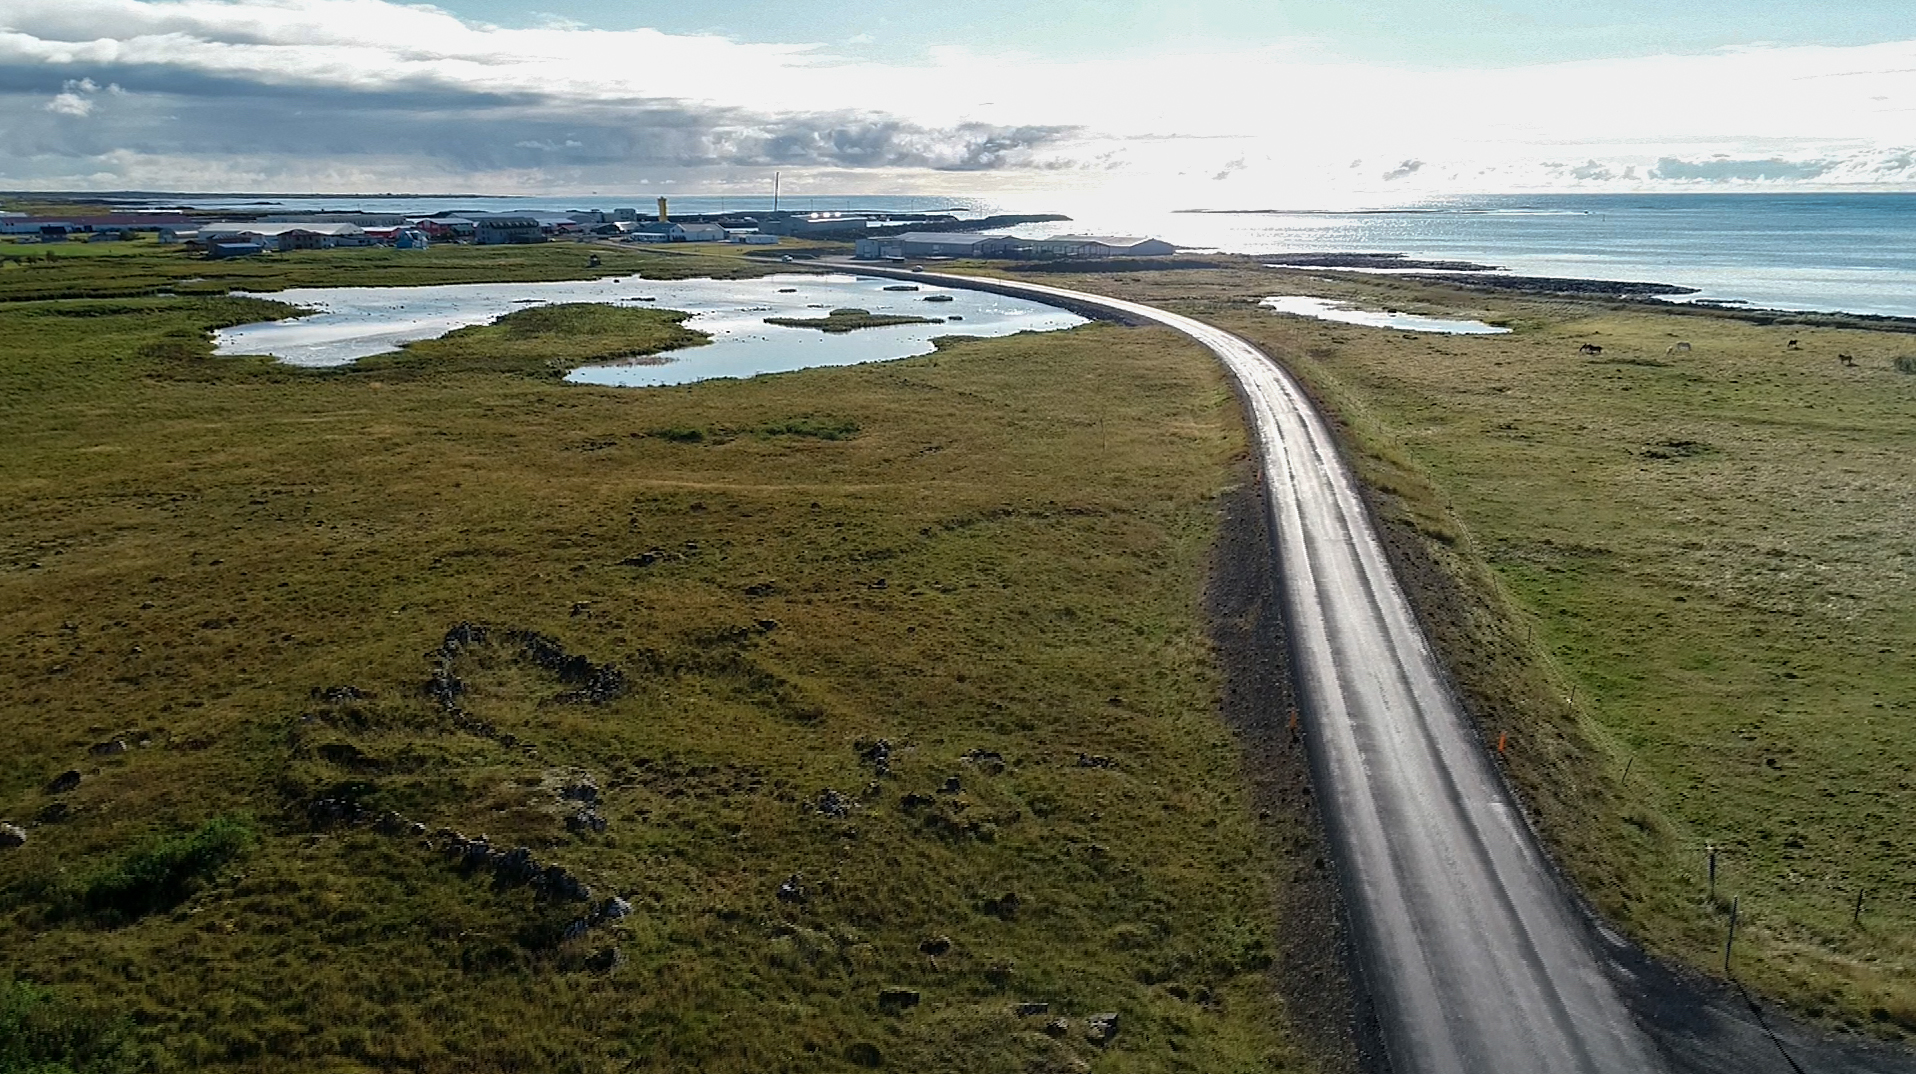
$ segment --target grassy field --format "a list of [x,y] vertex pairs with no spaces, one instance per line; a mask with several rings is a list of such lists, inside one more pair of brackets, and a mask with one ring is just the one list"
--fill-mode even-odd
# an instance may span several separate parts
[[[1916,377],[1898,370],[1916,336],[1582,301],[1475,294],[1409,283],[1245,270],[1075,277],[1072,285],[1159,302],[1239,332],[1282,358],[1333,412],[1386,530],[1396,563],[1489,742],[1508,732],[1504,767],[1557,855],[1603,912],[1664,955],[1719,975],[1729,904],[1740,899],[1736,975],[1813,1018],[1892,1039],[1916,1033],[1916,829],[1909,826],[1916,741]],[[1501,336],[1440,336],[1344,326],[1257,310],[1259,295],[1314,294],[1406,311],[1478,317],[1516,329]],[[1714,902],[1709,896],[1708,847],[1719,848]]]
[[[1200,605],[1222,495],[1246,449],[1234,398],[1205,354],[1168,333],[1106,326],[954,345],[896,363],[639,392],[554,384],[572,338],[580,360],[680,343],[686,333],[666,311],[534,310],[339,372],[209,357],[208,329],[281,312],[264,300],[183,294],[0,303],[0,625],[0,817],[26,826],[28,843],[0,853],[0,1019],[4,1070],[58,1056],[77,1069],[502,1071],[709,1070],[1111,1071],[1311,1069],[1272,983],[1277,879],[1315,869],[1322,848],[1258,821],[1243,787]],[[583,252],[561,247],[392,254],[348,250],[221,266],[110,247],[0,271],[0,298],[66,292],[120,280],[243,286],[580,274]],[[471,848],[479,835],[560,872]],[[1094,1043],[1091,1015],[1116,1012],[1116,1036]]]
[[640,272],[653,279],[751,278],[791,268],[773,258],[744,256],[744,248],[733,247],[708,251],[627,247],[613,244],[561,242],[529,245],[476,247],[441,244],[425,250],[408,251],[382,247],[310,251],[211,261],[183,246],[162,246],[146,238],[114,243],[0,243],[0,300],[121,297],[158,294],[213,295],[236,291],[274,291],[292,287],[399,286],[438,283],[538,281],[590,278]]

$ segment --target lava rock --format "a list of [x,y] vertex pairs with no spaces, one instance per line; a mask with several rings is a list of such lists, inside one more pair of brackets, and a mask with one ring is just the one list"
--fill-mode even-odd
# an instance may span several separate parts
[[1006,766],[1004,758],[999,752],[975,748],[962,756],[961,760],[991,775],[1002,773]]
[[1060,1038],[1068,1034],[1071,1025],[1067,1019],[1060,1017],[1047,1022],[1042,1031],[1047,1035],[1054,1038]]
[[615,945],[599,949],[587,958],[585,963],[588,968],[597,971],[604,972],[612,970],[624,964],[625,957],[620,949]]
[[1014,1012],[1019,1017],[1030,1017],[1048,1014],[1050,1005],[1046,1002],[1022,1002],[1015,1005]]
[[878,1000],[881,1010],[894,1014],[918,1005],[922,998],[918,990],[899,987],[888,987],[880,991]]
[[892,744],[887,739],[879,739],[869,742],[861,741],[854,744],[862,761],[872,765],[876,775],[882,777],[890,775]]
[[809,887],[805,883],[803,875],[799,873],[794,873],[780,884],[776,892],[776,897],[783,902],[798,904],[802,904],[810,900],[811,893]]
[[602,815],[590,810],[585,810],[566,817],[564,823],[567,830],[577,833],[590,831],[596,833],[603,832],[607,829],[608,823]]
[[127,752],[128,748],[127,744],[122,740],[116,739],[94,744],[88,750],[90,755],[98,757],[113,756]]
[[1106,1044],[1116,1036],[1118,1031],[1119,1014],[1112,1012],[1091,1015],[1086,1021],[1085,1038],[1093,1043],[1100,1045]]
[[919,946],[919,950],[926,955],[934,957],[941,957],[952,950],[953,942],[949,937],[941,935],[925,939]]
[[27,834],[21,827],[8,823],[0,823],[0,849],[10,849],[22,846],[27,842]]
[[82,777],[79,771],[71,769],[57,776],[43,788],[45,794],[61,794],[72,790],[80,784]]
[[595,803],[599,800],[600,789],[593,781],[588,778],[574,781],[563,787],[560,793],[562,798],[588,803]]
[[826,816],[843,819],[848,816],[854,804],[851,798],[834,789],[827,788],[820,791],[816,803],[816,811]]
[[1013,920],[1016,916],[1021,903],[1020,897],[1014,892],[1006,892],[1002,897],[986,900],[983,905],[983,909],[986,914],[1007,921]]
[[1099,755],[1090,755],[1080,752],[1077,756],[1077,763],[1078,767],[1097,768],[1116,768],[1116,762],[1110,757]]
[[598,912],[598,917],[602,920],[610,921],[622,919],[632,914],[634,909],[630,902],[620,896],[612,896],[607,899]]

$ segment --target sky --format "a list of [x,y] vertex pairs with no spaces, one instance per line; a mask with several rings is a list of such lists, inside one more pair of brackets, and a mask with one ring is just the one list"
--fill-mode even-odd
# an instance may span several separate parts
[[0,0],[0,189],[282,192],[759,193],[776,170],[791,193],[918,193],[1018,201],[1059,197],[1150,198],[1181,207],[1343,207],[1468,193],[1829,188],[1916,189],[1916,7],[1907,0],[1658,0],[1189,0],[1185,3],[975,0],[953,5],[901,5],[892,0],[721,0],[672,4],[593,0],[445,0],[436,6],[377,0]]

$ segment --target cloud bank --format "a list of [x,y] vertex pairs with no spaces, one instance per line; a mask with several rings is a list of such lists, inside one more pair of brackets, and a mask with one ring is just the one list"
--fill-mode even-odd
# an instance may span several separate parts
[[1199,201],[1405,197],[1478,190],[1655,189],[1822,184],[1916,186],[1916,41],[1848,48],[1764,49],[1475,71],[1425,71],[1316,62],[1301,48],[1270,48],[1103,63],[1059,63],[952,46],[917,66],[849,58],[813,44],[764,45],[646,30],[604,31],[563,24],[516,30],[470,24],[429,6],[374,0],[0,0],[0,187],[532,191],[755,188],[776,168],[796,187],[958,194],[1069,188],[1171,193]]

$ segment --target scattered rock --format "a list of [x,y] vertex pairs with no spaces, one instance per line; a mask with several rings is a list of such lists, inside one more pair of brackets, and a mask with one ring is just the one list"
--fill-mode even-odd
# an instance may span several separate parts
[[944,782],[941,788],[942,792],[948,794],[957,794],[962,792],[962,783],[958,776],[954,775],[947,778]]
[[1046,1035],[1055,1038],[1060,1038],[1068,1034],[1070,1027],[1069,1021],[1063,1017],[1059,1017],[1047,1022],[1043,1029]]
[[624,693],[625,683],[623,671],[614,665],[596,665],[581,655],[571,654],[555,639],[533,631],[517,630],[509,632],[509,637],[520,645],[524,656],[542,668],[553,673],[563,682],[580,687],[554,699],[561,702],[584,702],[596,705],[606,704]]
[[308,821],[316,827],[322,827],[337,823],[353,823],[361,819],[364,811],[359,804],[349,799],[328,797],[316,799],[307,805]]
[[903,796],[900,800],[900,806],[908,811],[935,804],[935,799],[921,794],[913,793]]
[[1007,921],[1014,920],[1021,904],[1021,898],[1014,892],[1007,892],[1000,897],[986,900],[983,904],[983,911],[988,915]]
[[623,964],[626,960],[621,950],[615,945],[610,945],[596,951],[586,959],[585,965],[594,971],[605,972],[615,969]]
[[801,904],[808,902],[811,896],[811,892],[801,873],[794,873],[777,887],[776,896],[782,902]]
[[984,975],[988,983],[1001,988],[1008,984],[1016,966],[1012,963],[1005,960],[988,965],[984,971]]
[[589,809],[566,816],[564,823],[566,830],[577,833],[589,831],[595,833],[604,832],[609,824],[603,816]]
[[1049,1011],[1049,1004],[1045,1002],[1020,1002],[1014,1007],[1015,1013],[1018,1017],[1028,1017],[1046,1015]]
[[1119,1014],[1112,1012],[1091,1015],[1086,1021],[1085,1037],[1094,1044],[1104,1045],[1116,1036],[1118,1031]]
[[923,953],[932,957],[941,957],[952,951],[953,943],[949,936],[939,935],[927,939],[921,942],[918,949]]
[[890,775],[890,766],[892,746],[888,739],[879,739],[869,742],[862,740],[854,744],[862,761],[873,766],[876,775],[882,777]]
[[630,902],[620,896],[610,896],[599,910],[597,915],[600,920],[610,921],[622,919],[633,913],[633,907]]
[[662,550],[655,549],[647,552],[627,557],[618,562],[620,566],[648,567],[664,558],[665,554]]
[[308,694],[312,700],[330,703],[340,703],[372,698],[371,693],[350,685],[339,685],[324,688],[314,687]]
[[747,596],[758,598],[766,597],[774,594],[777,590],[776,584],[768,581],[751,584],[745,587],[743,591]]
[[124,741],[116,739],[94,744],[88,750],[90,755],[98,757],[114,756],[126,752],[129,748]]
[[822,815],[841,819],[848,816],[855,804],[851,798],[834,789],[826,788],[819,792],[815,808]]
[[560,798],[591,804],[595,803],[599,800],[600,788],[589,778],[582,778],[569,782],[560,789]]
[[0,849],[10,849],[22,846],[27,842],[27,834],[23,829],[10,823],[0,823]]
[[1078,767],[1097,768],[1116,768],[1116,763],[1112,758],[1101,755],[1086,754],[1081,752],[1077,756],[1077,763]]
[[899,987],[888,987],[880,991],[878,999],[881,1010],[894,1014],[918,1005],[921,1001],[921,994],[918,990]]
[[82,777],[79,771],[71,769],[57,776],[43,788],[44,793],[54,795],[65,793],[77,787],[81,781]]
[[1003,757],[999,752],[975,748],[962,756],[961,760],[991,775],[1002,773],[1007,765]]

